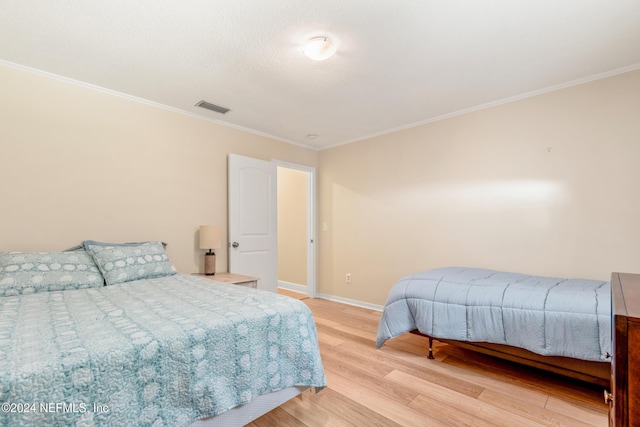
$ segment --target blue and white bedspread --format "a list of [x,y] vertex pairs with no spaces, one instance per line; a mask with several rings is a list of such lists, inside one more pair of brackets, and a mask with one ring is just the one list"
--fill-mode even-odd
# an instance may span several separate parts
[[99,288],[46,292],[0,298],[0,425],[7,426],[181,426],[203,417],[217,414],[249,402],[259,395],[296,385],[322,387],[325,383],[314,320],[308,308],[300,301],[273,293],[227,284],[219,284],[195,276],[180,274],[172,276],[136,281]]
[[456,267],[446,267],[415,274],[399,280],[390,291],[378,328],[376,346],[381,347],[386,340],[415,329],[434,338],[474,342],[487,342],[518,347],[546,356],[561,356],[594,361],[608,361],[606,355],[611,349],[611,300],[609,282],[579,279],[563,279],[534,276],[481,269]]

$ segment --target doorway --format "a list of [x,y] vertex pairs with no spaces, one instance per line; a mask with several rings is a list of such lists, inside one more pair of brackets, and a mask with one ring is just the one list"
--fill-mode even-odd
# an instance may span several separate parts
[[315,168],[279,161],[275,161],[277,168],[277,181],[278,255],[278,287],[302,293],[313,298],[315,294]]

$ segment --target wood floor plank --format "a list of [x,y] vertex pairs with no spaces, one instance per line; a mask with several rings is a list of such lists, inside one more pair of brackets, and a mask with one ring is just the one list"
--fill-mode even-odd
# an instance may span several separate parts
[[401,384],[405,384],[419,393],[420,397],[412,401],[409,406],[425,410],[431,414],[438,414],[448,420],[455,420],[461,424],[476,425],[513,427],[511,426],[535,427],[540,425],[517,414],[510,412],[474,398],[458,393],[447,388],[412,376],[396,370],[385,377],[389,380]]
[[539,391],[505,382],[487,375],[487,373],[481,373],[441,363],[435,360],[430,360],[425,357],[403,352],[393,348],[387,348],[383,347],[380,351],[385,352],[401,359],[410,361],[426,370],[438,372],[453,379],[463,380],[484,388],[490,388],[503,390],[506,393],[517,395],[522,399],[530,403],[535,404],[540,407],[544,407],[549,396]]
[[583,382],[533,368],[502,360],[470,351],[466,349],[463,358],[449,356],[442,363],[454,365],[470,371],[475,371],[482,374],[490,372],[492,376],[497,377],[502,381],[512,384],[525,384],[529,387],[551,396],[562,397],[576,403],[591,406],[595,403],[594,409],[602,407],[600,400],[603,388],[596,385],[588,385]]
[[547,403],[546,408],[553,410],[553,411],[563,413],[574,418],[580,419],[595,426],[604,426],[608,425],[608,420],[607,413],[601,410],[595,409],[589,405],[587,406],[554,397],[550,397]]
[[282,288],[278,288],[278,293],[284,295],[291,297],[291,298],[300,299],[300,300],[308,298],[307,294],[306,293],[294,291]]
[[450,424],[440,422],[439,420],[428,415],[423,414],[405,405],[390,400],[385,396],[371,390],[348,378],[344,377],[329,370],[326,372],[327,378],[331,388],[343,395],[366,407],[370,408],[379,414],[405,427],[449,427]]
[[[391,372],[394,368],[387,364],[381,363],[373,363],[372,359],[367,357],[365,353],[355,353],[350,351],[342,346],[336,346],[336,348],[331,349],[331,354],[326,355],[327,363],[337,362],[363,373],[368,376],[381,378]],[[325,359],[323,355],[323,363]]]
[[330,328],[342,325],[338,322],[337,322],[324,318],[320,316],[314,316],[317,325],[320,325],[325,326]]
[[493,390],[486,389],[477,399],[513,413],[518,414],[545,426],[549,426],[568,425],[584,427],[601,426],[606,422],[606,416],[597,420],[595,424],[587,422],[588,415],[592,415],[580,410],[576,410],[571,413],[561,411],[557,411],[547,408],[541,408],[519,399],[515,396],[503,393]]
[[367,345],[373,346],[374,342],[369,337],[365,336],[361,333],[353,333],[349,328],[339,327],[328,327],[321,324],[316,324],[318,332],[325,333],[333,336],[336,338],[341,338],[345,340],[354,341],[359,341]]
[[[455,378],[448,374],[445,374],[436,370],[426,370],[415,364],[389,355],[370,346],[363,345],[358,342],[346,342],[335,351],[341,351],[347,354],[357,354],[362,362],[374,366],[382,366],[396,370],[399,370],[419,378],[427,380],[469,396],[476,397],[484,390],[484,387],[471,383],[461,378]],[[380,367],[378,372],[383,372]]]
[[285,410],[280,407],[269,412],[246,426],[249,427],[271,427],[275,426],[282,427],[306,427],[306,424],[290,414]]
[[325,371],[329,370],[344,377],[347,377],[370,390],[386,396],[389,401],[393,401],[405,405],[413,399],[418,394],[401,385],[391,383],[385,380],[384,377],[376,374],[366,367],[358,366],[333,354],[323,354],[323,362],[325,366]]
[[341,417],[328,410],[317,403],[314,397],[310,397],[306,394],[302,394],[280,406],[283,410],[306,426],[335,426],[344,425]]
[[358,307],[351,306],[343,311],[348,314],[352,314],[367,318],[369,318],[377,324],[378,324],[381,317],[382,312],[374,310],[366,309]]
[[343,395],[329,388],[324,390],[316,397],[315,402],[324,408],[328,411],[334,413],[345,425],[380,427],[401,427],[401,425],[395,422]]
[[375,333],[357,328],[350,327],[346,326],[336,326],[332,328],[339,331],[348,333],[352,335],[357,336],[371,342],[371,343],[375,343],[376,337]]
[[362,327],[365,325],[375,331],[378,323],[377,316],[372,316],[364,309],[354,310],[352,306],[329,301],[321,303],[319,303],[314,299],[306,299],[304,301],[310,308],[314,314],[326,319],[340,318],[340,324],[353,327]]
[[318,341],[321,343],[331,346],[337,346],[341,344],[345,343],[345,339],[338,337],[336,337],[323,331],[319,330],[318,331]]
[[442,406],[439,402],[435,401],[428,396],[418,395],[408,406],[424,415],[435,417],[442,423],[450,427],[468,426],[479,427],[495,427],[497,424],[485,420],[478,417],[473,413],[462,410],[457,410],[450,406]]

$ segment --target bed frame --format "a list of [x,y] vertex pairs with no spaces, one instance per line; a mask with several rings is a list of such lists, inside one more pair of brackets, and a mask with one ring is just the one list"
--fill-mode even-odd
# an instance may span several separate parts
[[433,340],[436,339],[441,342],[453,345],[503,359],[551,372],[605,387],[610,387],[611,375],[611,364],[607,362],[590,361],[557,356],[544,356],[516,347],[498,344],[479,342],[466,342],[444,339],[437,339],[421,333],[417,330],[412,330],[411,333],[428,338],[429,342],[428,358],[433,360]]
[[248,424],[258,418],[283,404],[289,400],[299,395],[310,388],[305,386],[294,386],[259,396],[247,404],[233,408],[218,415],[197,420],[187,426],[190,427],[220,427],[243,426]]

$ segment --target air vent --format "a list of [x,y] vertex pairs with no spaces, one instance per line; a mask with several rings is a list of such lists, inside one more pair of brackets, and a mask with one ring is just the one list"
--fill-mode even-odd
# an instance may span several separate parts
[[225,114],[229,111],[231,110],[211,103],[203,100],[196,104],[196,106],[213,111],[218,113]]

